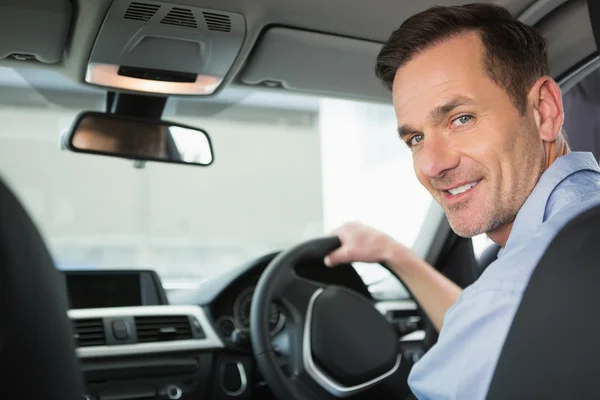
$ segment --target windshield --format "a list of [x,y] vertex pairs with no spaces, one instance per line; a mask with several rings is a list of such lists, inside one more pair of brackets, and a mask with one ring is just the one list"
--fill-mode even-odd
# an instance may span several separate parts
[[[78,87],[58,74],[41,71],[0,68],[0,112],[3,128],[0,132],[0,174],[17,194],[42,232],[58,267],[62,269],[143,268],[157,271],[168,290],[191,287],[203,280],[237,267],[257,257],[327,233],[346,221],[358,220],[385,231],[406,245],[411,246],[418,234],[431,198],[414,177],[410,152],[395,134],[396,124],[391,105],[296,95],[243,88],[227,89],[213,99],[169,98],[163,118],[206,130],[212,138],[215,162],[207,168],[147,162],[144,168],[136,168],[131,160],[72,153],[60,148],[60,138],[81,110],[104,111],[105,93],[94,89]],[[355,265],[377,298],[403,298],[406,293],[383,268]]]

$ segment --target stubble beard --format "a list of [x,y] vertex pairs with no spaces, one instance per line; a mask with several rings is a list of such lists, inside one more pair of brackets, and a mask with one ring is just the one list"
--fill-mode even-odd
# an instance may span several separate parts
[[465,238],[471,238],[481,234],[493,232],[513,222],[516,216],[517,212],[507,207],[498,208],[498,205],[485,204],[481,212],[474,213],[472,217],[458,215],[465,213],[469,205],[467,202],[456,206],[445,208],[445,212],[452,230],[459,236]]

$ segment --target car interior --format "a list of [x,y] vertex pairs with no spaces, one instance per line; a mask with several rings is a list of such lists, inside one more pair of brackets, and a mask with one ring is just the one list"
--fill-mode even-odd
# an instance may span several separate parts
[[[466,4],[458,1],[224,0],[0,0],[0,255],[0,398],[117,400],[122,399],[412,399],[407,379],[412,367],[436,342],[438,333],[401,281],[384,265],[349,264],[327,269],[323,257],[341,245],[329,232],[345,221],[360,220],[388,232],[464,289],[473,283],[497,257],[500,247],[484,237],[462,238],[453,233],[442,211],[415,180],[410,155],[397,138],[391,95],[374,77],[375,56],[392,32],[408,17],[431,6]],[[591,210],[568,224],[555,239],[533,275],[506,342],[488,395],[489,399],[552,398],[600,398],[600,387],[593,382],[600,363],[595,338],[598,326],[589,305],[597,301],[594,243],[598,237],[598,210]],[[566,132],[571,149],[600,155],[600,53],[600,3],[582,0],[493,0],[536,29],[547,39],[551,73],[563,92]]]

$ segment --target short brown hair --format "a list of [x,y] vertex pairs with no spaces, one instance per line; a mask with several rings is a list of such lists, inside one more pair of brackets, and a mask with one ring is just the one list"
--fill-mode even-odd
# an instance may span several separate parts
[[526,108],[527,95],[536,80],[550,74],[545,40],[534,28],[515,19],[508,10],[498,5],[475,3],[466,5],[447,7],[437,6],[430,8],[407,19],[391,36],[382,48],[376,60],[376,75],[388,89],[392,88],[395,75],[398,69],[422,52],[444,41],[469,32],[479,32],[484,48],[483,65],[487,75],[509,95],[517,109],[523,114]]

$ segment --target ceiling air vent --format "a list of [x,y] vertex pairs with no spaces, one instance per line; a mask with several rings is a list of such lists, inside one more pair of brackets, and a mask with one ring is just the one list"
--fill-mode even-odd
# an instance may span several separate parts
[[206,23],[209,30],[215,31],[226,32],[231,32],[231,20],[229,16],[222,14],[213,13],[209,12],[202,12]]
[[124,18],[134,20],[147,22],[154,16],[159,9],[160,5],[138,2],[131,2],[125,13]]
[[94,319],[77,319],[73,320],[74,334],[73,336],[76,343],[76,347],[101,346],[106,345],[104,326],[103,320],[99,317]]
[[190,9],[175,7],[173,7],[168,13],[161,21],[162,24],[166,24],[171,25],[192,28],[197,28],[198,25],[193,13]]
[[135,324],[139,343],[146,342],[155,342],[192,339],[193,337],[189,318],[184,315],[180,316],[153,316],[135,317]]

